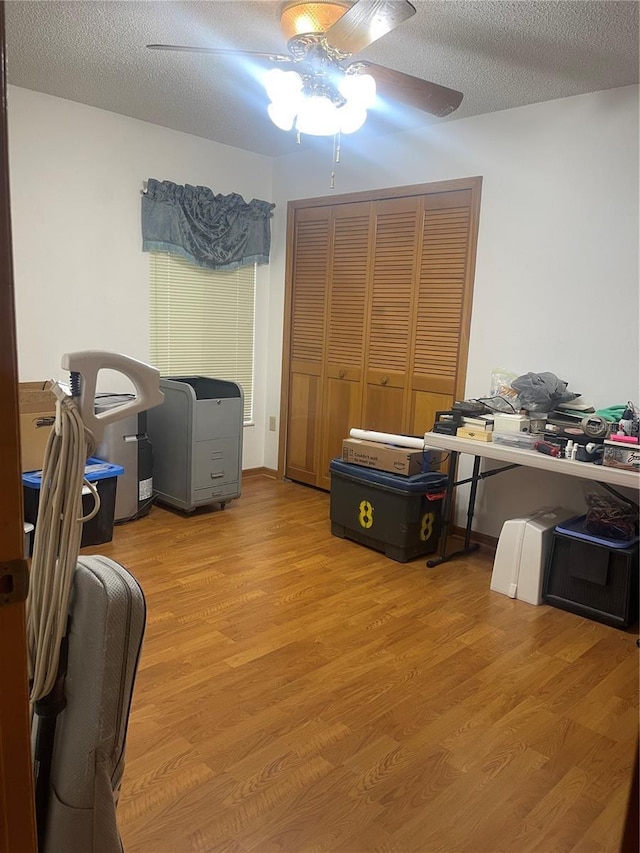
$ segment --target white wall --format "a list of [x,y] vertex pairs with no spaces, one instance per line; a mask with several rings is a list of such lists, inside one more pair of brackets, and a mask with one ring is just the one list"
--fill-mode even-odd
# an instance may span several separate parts
[[[149,357],[148,256],[141,251],[140,214],[140,189],[147,178],[203,185],[223,194],[237,192],[247,199],[272,200],[272,159],[76,103],[15,87],[9,87],[8,102],[11,189],[19,368],[21,381],[64,376],[59,363],[63,353],[86,349],[103,349],[124,353],[146,361]],[[244,468],[263,465],[267,324],[258,322],[256,332],[255,427],[244,428]],[[257,279],[257,317],[267,314],[269,268],[260,267]],[[122,382],[115,387],[111,376],[109,390],[122,390]]]
[[[374,148],[361,147],[357,134],[343,145],[342,160],[336,171],[336,194],[479,175],[483,177],[480,226],[466,392],[468,397],[487,394],[491,369],[500,366],[519,373],[550,370],[601,406],[633,400],[640,404],[638,340],[638,86],[633,86],[523,107],[489,115],[431,125],[431,127],[377,139]],[[581,489],[563,480],[518,470],[488,481],[478,504],[477,528],[497,536],[503,519],[555,499],[578,509],[582,503]],[[282,212],[287,199],[330,195],[329,182],[329,150],[321,155],[302,152],[275,161],[274,200]],[[271,266],[268,412],[277,412],[284,277],[284,219],[281,215],[274,235],[277,239]],[[276,444],[267,439],[265,465],[276,467]]]
[[[86,348],[113,349],[148,359],[148,258],[140,251],[139,190],[147,177],[211,186],[216,191],[276,201],[270,267],[259,269],[256,335],[256,427],[245,429],[244,467],[277,467],[277,433],[265,431],[268,416],[279,416],[287,200],[478,175],[484,178],[466,395],[484,395],[494,366],[518,372],[552,370],[599,405],[640,399],[638,362],[638,87],[628,87],[449,122],[376,140],[374,148],[363,146],[358,135],[345,140],[334,191],[329,190],[330,150],[271,159],[53,97],[9,86],[10,159],[20,374],[24,381],[58,374],[61,353]],[[512,472],[487,482],[480,500],[476,527],[495,536],[503,519],[555,498],[580,508],[580,490],[573,484],[529,472]]]

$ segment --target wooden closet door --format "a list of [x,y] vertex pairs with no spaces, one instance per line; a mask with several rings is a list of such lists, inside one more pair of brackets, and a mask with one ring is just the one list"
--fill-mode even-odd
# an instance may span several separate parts
[[287,420],[285,477],[316,486],[319,462],[322,425],[322,375],[324,359],[324,343],[326,324],[326,296],[329,264],[330,208],[307,208],[297,210],[295,217],[293,257],[292,261],[294,285],[291,300],[290,355]]
[[415,308],[415,282],[421,208],[421,197],[415,196],[376,202],[373,206],[374,228],[371,250],[370,298],[362,422],[363,429],[395,433],[405,431],[407,413],[405,403],[409,380],[411,341]]
[[472,234],[473,216],[472,191],[464,190],[429,194],[424,197],[420,239],[415,328],[412,335],[413,340],[409,402],[410,410],[408,431],[418,435],[432,428],[436,411],[450,408],[454,398],[464,394],[464,381],[459,381],[460,367],[465,370],[468,341],[468,328],[471,308],[473,265],[472,248],[476,247]]
[[289,202],[286,308],[281,423],[287,432],[281,439],[278,471],[291,479],[330,489],[328,466],[331,458],[340,455],[341,443],[353,426],[385,432],[421,435],[432,427],[436,410],[447,408],[464,393],[480,199],[481,177],[339,196]]
[[365,321],[368,284],[370,232],[370,203],[336,205],[333,212],[327,315],[328,319],[322,414],[323,424],[322,449],[319,472],[318,485],[330,489],[329,464],[332,458],[341,456],[342,442],[352,427],[359,427],[361,422],[363,365],[364,359]]

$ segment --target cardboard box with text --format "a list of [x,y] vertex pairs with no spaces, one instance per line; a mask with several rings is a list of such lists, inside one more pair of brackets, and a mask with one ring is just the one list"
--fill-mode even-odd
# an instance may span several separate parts
[[435,471],[440,463],[442,454],[436,450],[416,450],[365,440],[350,438],[343,440],[343,447],[342,458],[344,462],[402,475],[409,476],[426,471]]
[[21,453],[21,468],[23,472],[41,469],[43,464],[44,454],[50,431],[55,421],[55,397],[50,389],[51,383],[47,381],[19,383],[19,410]]

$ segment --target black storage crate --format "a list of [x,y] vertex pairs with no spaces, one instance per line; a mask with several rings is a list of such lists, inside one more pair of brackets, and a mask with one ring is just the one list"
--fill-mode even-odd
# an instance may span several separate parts
[[435,552],[440,534],[442,501],[447,480],[446,476],[438,473],[424,473],[407,477],[371,469],[334,459],[330,462],[331,481],[330,514],[332,535],[346,538],[383,552],[386,556],[399,562],[405,562],[419,556]]
[[[85,469],[85,477],[96,487],[100,500],[100,508],[93,518],[84,523],[82,532],[81,547],[103,544],[112,541],[113,534],[117,484],[118,478],[124,470],[121,466],[90,458]],[[41,483],[40,472],[23,474],[24,518],[37,527]],[[92,494],[82,494],[82,512],[85,517],[94,509],[94,499]],[[35,536],[31,535],[31,551]]]
[[[543,601],[557,607],[617,628],[625,628],[633,624],[638,615],[638,539],[628,547],[621,547],[619,542],[604,543],[600,538],[584,536],[581,519],[573,519],[554,531],[550,553],[546,566],[543,588]],[[572,525],[577,532],[572,532]]]

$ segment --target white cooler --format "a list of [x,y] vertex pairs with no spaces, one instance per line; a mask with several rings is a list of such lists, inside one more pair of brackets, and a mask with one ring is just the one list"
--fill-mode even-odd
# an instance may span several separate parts
[[542,603],[542,586],[545,567],[554,528],[558,524],[575,515],[575,511],[557,507],[548,507],[539,510],[525,517],[507,520],[503,525],[497,546],[490,588],[495,591],[537,606]]

